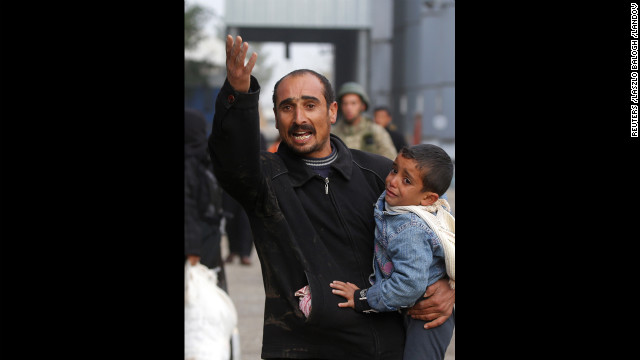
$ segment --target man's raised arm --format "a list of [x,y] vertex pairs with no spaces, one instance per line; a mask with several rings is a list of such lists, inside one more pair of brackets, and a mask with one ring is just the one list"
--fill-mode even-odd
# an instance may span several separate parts
[[213,126],[208,144],[215,174],[221,185],[231,196],[244,205],[251,204],[256,195],[256,190],[260,181],[260,166],[259,162],[260,142],[259,114],[258,107],[260,87],[257,81],[251,74],[257,58],[257,53],[253,53],[245,66],[245,59],[249,46],[239,35],[235,39],[230,35],[226,36],[226,63],[227,77],[216,98]]

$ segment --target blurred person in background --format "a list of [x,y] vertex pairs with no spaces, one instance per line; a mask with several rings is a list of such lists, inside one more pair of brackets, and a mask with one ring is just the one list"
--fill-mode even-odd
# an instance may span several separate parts
[[248,217],[241,205],[224,191],[223,200],[223,206],[227,214],[225,225],[225,231],[227,236],[229,253],[225,260],[226,263],[233,263],[236,258],[240,258],[240,264],[245,265],[251,265],[250,257],[253,246],[253,239]]
[[185,258],[193,265],[200,263],[211,269],[219,269],[218,276],[218,286],[227,292],[227,282],[221,255],[221,239],[220,224],[223,217],[222,192],[214,175],[212,165],[207,147],[206,123],[203,113],[193,109],[185,109],[184,128],[185,137],[184,160],[184,226]]
[[[226,59],[227,77],[216,99],[212,133],[209,139],[210,151],[215,173],[224,189],[242,205],[249,218],[262,271],[265,294],[262,353],[262,359],[401,359],[405,340],[402,316],[396,312],[382,313],[367,317],[352,311],[346,312],[338,307],[341,297],[330,293],[330,281],[341,279],[365,288],[370,274],[375,224],[372,205],[385,188],[384,179],[392,167],[392,161],[383,156],[348,148],[340,138],[331,133],[331,126],[336,120],[338,108],[331,84],[325,77],[311,70],[297,70],[283,77],[276,83],[273,93],[274,111],[281,142],[276,153],[260,151],[258,106],[261,89],[257,79],[250,75],[258,57],[254,52],[245,65],[248,45],[241,37],[226,37]],[[435,327],[441,325],[451,316],[455,300],[455,290],[450,289],[447,280],[441,279],[426,289],[425,299],[413,306],[409,313]],[[308,319],[300,309],[296,291],[308,284],[315,294]]]
[[380,126],[375,123],[363,113],[369,108],[370,101],[364,89],[360,84],[353,82],[346,82],[340,89],[337,95],[341,118],[333,128],[331,132],[339,137],[346,145],[349,148],[361,150],[381,155],[393,160],[397,156],[397,151],[389,134]]
[[374,109],[374,122],[379,125],[383,127],[389,134],[398,153],[403,147],[408,145],[404,136],[398,131],[396,126],[392,122],[391,112],[388,107],[384,106],[379,106]]

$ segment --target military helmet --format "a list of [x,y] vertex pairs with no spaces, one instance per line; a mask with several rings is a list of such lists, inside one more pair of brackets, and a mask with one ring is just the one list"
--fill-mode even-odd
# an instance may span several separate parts
[[358,94],[366,106],[365,110],[369,108],[370,101],[363,87],[359,84],[355,82],[347,82],[342,85],[337,95],[338,101],[339,103],[342,96],[346,94]]

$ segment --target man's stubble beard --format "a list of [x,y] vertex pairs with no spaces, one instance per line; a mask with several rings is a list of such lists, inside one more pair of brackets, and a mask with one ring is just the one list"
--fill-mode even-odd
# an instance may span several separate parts
[[[321,139],[319,138],[318,133],[313,125],[306,125],[298,126],[294,125],[290,126],[287,130],[286,137],[284,137],[280,134],[281,139],[283,139],[287,146],[296,154],[304,157],[309,154],[317,151],[321,151],[328,142],[330,142],[330,136],[331,122],[329,118],[327,120],[329,130],[325,138]],[[307,145],[302,147],[296,146],[294,141],[292,138],[292,133],[299,129],[304,129],[309,127],[307,126],[311,126],[313,135],[312,135],[316,140],[315,144]]]
[[[330,141],[330,136],[326,136],[328,137],[321,142],[317,141],[313,144],[307,145],[302,147],[296,146],[291,138],[287,138],[288,141],[284,141],[290,149],[296,154],[300,156],[306,157],[307,155],[323,149],[326,143]],[[317,134],[318,133],[314,133],[314,137],[318,140]],[[291,143],[288,142],[291,141]]]

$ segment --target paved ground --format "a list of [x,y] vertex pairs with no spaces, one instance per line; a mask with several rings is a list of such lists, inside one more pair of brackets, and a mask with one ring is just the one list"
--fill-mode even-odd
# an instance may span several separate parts
[[[237,261],[232,264],[226,264],[225,269],[227,277],[229,294],[233,301],[238,313],[238,327],[241,349],[241,360],[256,360],[260,359],[262,339],[263,309],[265,297],[260,268],[254,249],[252,256],[253,263],[249,266],[240,265]],[[445,360],[455,360],[455,331],[454,336],[445,356]],[[455,190],[451,190],[446,193],[455,216]],[[222,238],[222,250],[223,258],[227,256],[228,250],[226,235]]]

